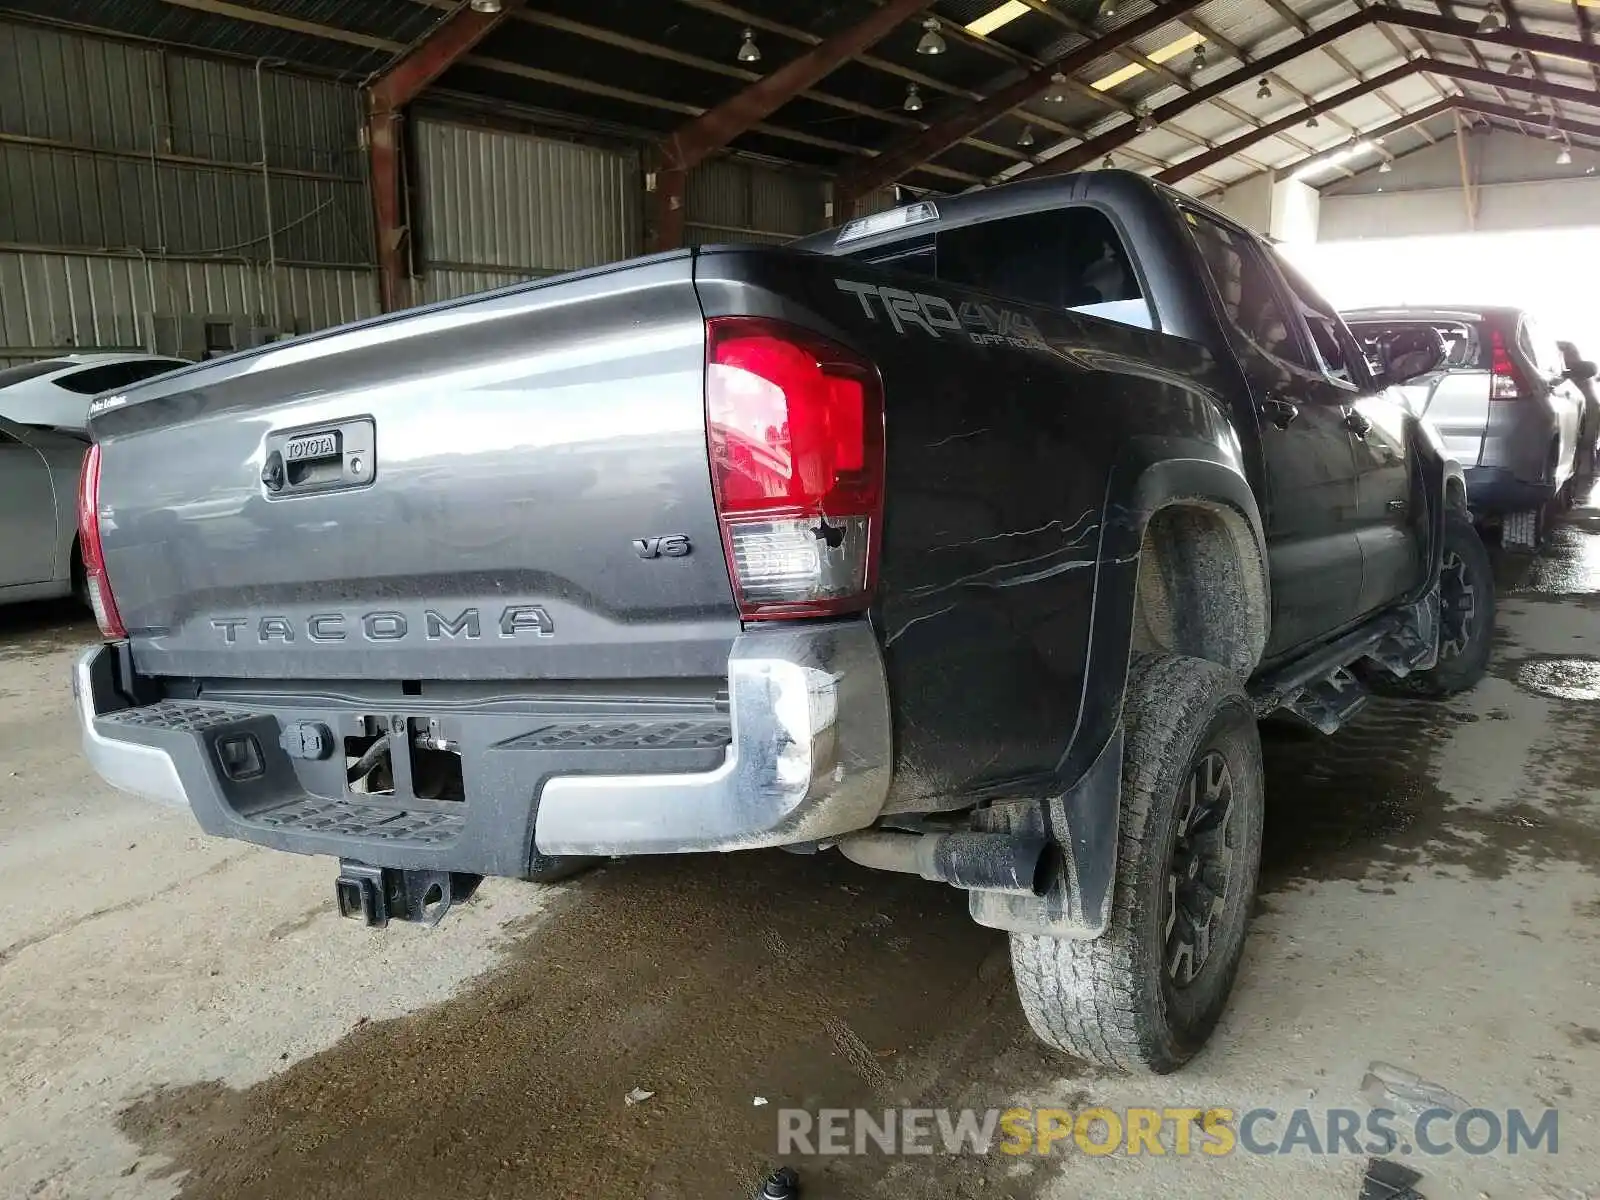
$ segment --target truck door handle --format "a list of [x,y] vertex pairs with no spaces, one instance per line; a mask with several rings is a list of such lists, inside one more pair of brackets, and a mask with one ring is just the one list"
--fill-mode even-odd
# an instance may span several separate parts
[[1260,411],[1275,425],[1281,429],[1286,429],[1299,414],[1299,406],[1293,402],[1276,395],[1269,394],[1260,401]]
[[1353,435],[1359,439],[1364,439],[1371,430],[1372,422],[1357,410],[1351,409],[1345,414],[1345,425]]

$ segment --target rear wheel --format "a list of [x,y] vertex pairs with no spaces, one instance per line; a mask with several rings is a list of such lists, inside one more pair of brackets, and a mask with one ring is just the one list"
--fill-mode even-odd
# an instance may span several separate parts
[[1012,934],[1012,963],[1022,1007],[1036,1035],[1054,1047],[1112,1070],[1168,1073],[1185,1064],[1205,1043],[1223,1012],[1241,957],[1257,879],[1263,819],[1263,793],[1259,741],[1253,710],[1239,680],[1218,664],[1183,656],[1163,655],[1137,659],[1130,671],[1124,710],[1126,733],[1118,860],[1109,928],[1100,939],[1079,940]]

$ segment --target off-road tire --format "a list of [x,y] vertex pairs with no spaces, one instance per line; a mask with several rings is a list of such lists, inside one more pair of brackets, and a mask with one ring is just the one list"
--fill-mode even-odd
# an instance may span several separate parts
[[[1453,510],[1446,514],[1440,588],[1440,656],[1434,667],[1399,678],[1387,677],[1377,689],[1392,694],[1431,698],[1447,697],[1473,687],[1486,672],[1494,637],[1496,601],[1492,567],[1488,553],[1467,515]],[[1459,592],[1461,586],[1472,589],[1468,596]]]
[[578,875],[598,865],[603,859],[589,856],[553,856],[534,853],[528,870],[523,876],[527,881],[543,883],[555,883]]
[[[1125,739],[1118,860],[1108,930],[1099,939],[1081,940],[1011,934],[1013,969],[1021,1005],[1034,1032],[1050,1046],[1114,1071],[1168,1073],[1182,1066],[1207,1042],[1224,1009],[1241,959],[1257,880],[1263,821],[1263,788],[1259,737],[1253,709],[1240,680],[1218,664],[1179,655],[1138,656],[1130,667],[1124,702]],[[1210,948],[1185,986],[1173,983],[1168,963],[1168,886],[1183,816],[1195,770],[1217,751],[1231,774],[1233,794],[1225,825],[1230,863]]]

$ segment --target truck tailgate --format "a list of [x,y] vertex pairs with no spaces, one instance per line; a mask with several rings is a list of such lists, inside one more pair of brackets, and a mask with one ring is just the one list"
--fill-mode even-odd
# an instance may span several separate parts
[[100,518],[109,580],[142,673],[201,677],[325,679],[589,679],[723,676],[738,624],[710,491],[704,412],[704,326],[685,252],[414,311],[196,367],[110,402],[90,423],[101,449]]

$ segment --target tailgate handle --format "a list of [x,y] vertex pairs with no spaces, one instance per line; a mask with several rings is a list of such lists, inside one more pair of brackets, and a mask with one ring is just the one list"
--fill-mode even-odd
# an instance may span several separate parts
[[270,499],[367,486],[376,473],[374,424],[369,416],[317,427],[275,431],[267,436],[261,482]]

